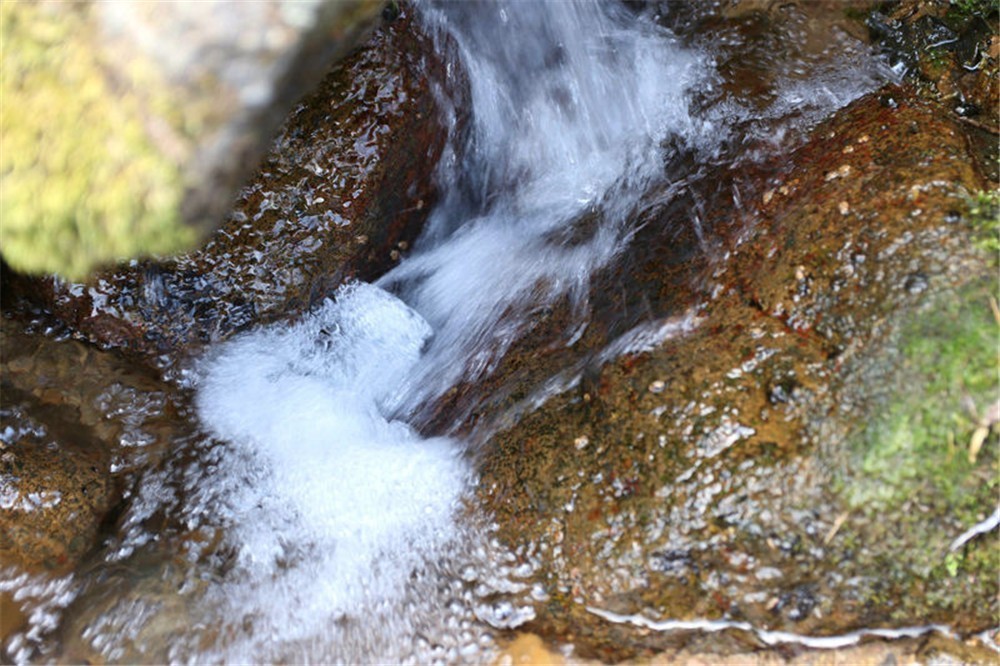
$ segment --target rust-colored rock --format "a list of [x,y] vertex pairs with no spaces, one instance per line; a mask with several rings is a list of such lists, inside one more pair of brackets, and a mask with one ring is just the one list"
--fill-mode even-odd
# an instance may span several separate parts
[[[495,512],[507,541],[529,546],[550,599],[529,628],[551,640],[574,643],[579,654],[612,661],[682,648],[691,636],[607,622],[588,608],[660,619],[726,618],[798,634],[829,635],[864,627],[942,623],[970,633],[989,627],[996,614],[996,585],[982,580],[990,546],[975,545],[960,569],[945,574],[948,544],[969,525],[938,491],[914,484],[912,503],[857,506],[847,499],[858,476],[849,443],[890,401],[881,394],[902,390],[887,379],[895,370],[871,371],[877,360],[891,356],[893,334],[905,321],[930,317],[958,294],[988,306],[981,279],[991,271],[962,217],[965,196],[983,185],[971,164],[964,134],[945,112],[902,89],[889,87],[856,102],[816,129],[810,141],[760,185],[749,227],[737,234],[729,258],[699,271],[708,282],[696,294],[715,293],[695,308],[646,323],[644,331],[660,336],[656,346],[624,352],[600,364],[574,389],[561,393],[491,440],[482,465],[481,498]],[[980,502],[994,462],[985,461],[955,482],[966,506]],[[727,639],[735,653],[760,647],[755,638],[738,634]]]
[[23,323],[6,315],[0,318],[0,347],[4,351],[0,369],[0,576],[5,584],[0,592],[0,644],[9,649],[8,639],[29,621],[37,628],[37,613],[45,614],[58,607],[60,595],[73,589],[68,581],[107,536],[106,528],[120,507],[124,489],[134,482],[135,476],[154,464],[193,428],[179,414],[185,410],[184,398],[147,368],[128,363],[118,355],[75,340],[59,339],[24,330]]
[[[106,451],[89,445],[84,435],[76,433],[73,439],[53,440],[46,429],[28,419],[14,419],[14,427],[21,431],[4,444],[0,458],[0,480],[4,502],[0,508],[0,554],[5,562],[17,562],[26,568],[42,568],[55,571],[63,571],[72,567],[95,542],[100,521],[107,510],[112,496]],[[5,402],[12,398],[5,394]]]

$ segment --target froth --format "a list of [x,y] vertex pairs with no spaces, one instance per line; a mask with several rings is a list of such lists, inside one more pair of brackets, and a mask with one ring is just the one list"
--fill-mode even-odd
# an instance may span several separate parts
[[372,285],[352,284],[295,326],[260,330],[224,346],[205,363],[197,397],[199,417],[214,436],[229,442],[219,459],[212,490],[224,508],[227,536],[236,552],[236,566],[215,592],[214,603],[251,619],[254,634],[284,640],[304,639],[322,632],[330,622],[403,597],[411,573],[455,535],[453,512],[469,481],[469,470],[455,441],[443,438],[422,439],[408,425],[385,419],[383,403],[391,400],[399,381],[417,359],[431,327],[403,303]]

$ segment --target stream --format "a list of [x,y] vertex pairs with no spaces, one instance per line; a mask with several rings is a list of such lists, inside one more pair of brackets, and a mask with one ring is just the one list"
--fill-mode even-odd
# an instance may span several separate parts
[[[226,662],[482,662],[496,656],[498,634],[544,613],[547,591],[530,580],[540,555],[514,551],[497,538],[490,517],[476,505],[477,462],[494,429],[545,398],[579,383],[585,364],[650,345],[697,320],[691,316],[672,327],[647,327],[635,309],[612,326],[602,326],[593,301],[595,275],[627,263],[637,235],[650,232],[647,212],[694,202],[683,219],[670,218],[694,231],[700,252],[711,258],[719,243],[698,202],[740,209],[740,187],[714,190],[718,173],[789,150],[819,120],[894,76],[862,44],[829,42],[823,23],[800,22],[794,55],[771,61],[770,81],[749,81],[731,56],[739,41],[733,34],[687,35],[683,16],[609,2],[483,2],[417,3],[418,23],[448,60],[456,90],[467,81],[467,95],[437,91],[449,136],[435,175],[441,195],[411,253],[373,283],[347,281],[301,319],[254,328],[171,370],[177,394],[156,398],[177,405],[170,450],[159,460],[119,460],[135,469],[126,507],[99,551],[62,578],[5,569],[0,591],[18,590],[29,622],[4,647],[15,662],[94,658],[117,661]],[[484,393],[442,418],[439,406],[469,385],[511,393],[503,368],[511,350],[536,332],[541,313],[564,312],[543,342],[559,352],[560,368],[540,368],[530,399],[470,430],[468,415],[491,399]],[[142,400],[141,394],[111,397],[125,414]],[[684,315],[654,301],[657,314]]]

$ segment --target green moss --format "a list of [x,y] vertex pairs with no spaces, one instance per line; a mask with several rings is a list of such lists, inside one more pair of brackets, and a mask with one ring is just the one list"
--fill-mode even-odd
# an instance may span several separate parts
[[992,254],[994,261],[997,261],[1000,250],[1000,191],[992,190],[990,191],[981,191],[969,197],[968,202],[967,218],[974,231],[974,241],[976,245]]
[[995,432],[975,462],[969,461],[968,446],[979,420],[998,395],[998,336],[1000,332],[990,303],[995,286],[972,286],[915,314],[900,327],[896,345],[899,358],[898,385],[892,399],[880,407],[855,440],[855,474],[845,485],[848,501],[855,507],[884,509],[900,506],[904,501],[922,496],[949,506],[959,506],[970,493],[977,495],[984,476],[989,477],[995,473]]
[[100,59],[87,15],[88,4],[58,5],[55,10],[32,3],[4,2],[0,7],[3,46],[2,83],[3,114],[0,123],[4,144],[0,164],[4,179],[0,200],[0,247],[12,267],[25,272],[54,272],[77,279],[99,264],[149,253],[169,253],[191,246],[196,239],[194,230],[179,223],[178,207],[183,187],[178,165],[168,159],[150,141],[145,124],[157,106],[132,94],[129,82],[116,81]]
[[1000,11],[1000,0],[950,0],[950,12],[964,18],[977,18],[987,19],[993,14]]

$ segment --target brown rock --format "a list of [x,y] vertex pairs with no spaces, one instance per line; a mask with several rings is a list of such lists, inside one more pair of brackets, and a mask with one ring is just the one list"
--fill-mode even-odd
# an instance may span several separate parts
[[[812,635],[838,634],[861,627],[942,622],[970,632],[989,627],[996,610],[996,587],[981,583],[974,572],[938,577],[922,567],[942,566],[950,534],[963,530],[938,512],[900,527],[916,542],[906,546],[883,533],[886,517],[852,512],[838,492],[846,441],[861,413],[854,408],[877,389],[866,386],[859,359],[883,353],[881,344],[894,319],[939,295],[974,282],[989,271],[957,216],[965,194],[983,183],[969,162],[965,136],[946,113],[892,86],[858,101],[815,130],[812,139],[758,188],[783,192],[766,202],[725,262],[693,258],[695,271],[710,282],[692,295],[716,294],[689,312],[648,323],[663,336],[653,350],[625,353],[599,364],[577,389],[561,393],[489,442],[482,466],[481,498],[495,514],[508,541],[529,546],[550,599],[529,628],[552,640],[574,643],[582,656],[617,660],[685,646],[691,636],[605,622],[588,608],[668,619],[731,618],[762,628]],[[737,631],[728,638],[713,633],[712,643],[740,653],[757,642]]]
[[0,552],[5,562],[17,562],[27,569],[42,568],[53,571],[64,571],[72,567],[95,543],[98,527],[112,500],[112,489],[108,473],[108,459],[99,449],[83,446],[77,441],[55,443],[46,436],[47,432],[36,425],[21,421],[15,425],[33,431],[4,444],[0,459],[0,481],[3,485],[3,504],[0,508]]

